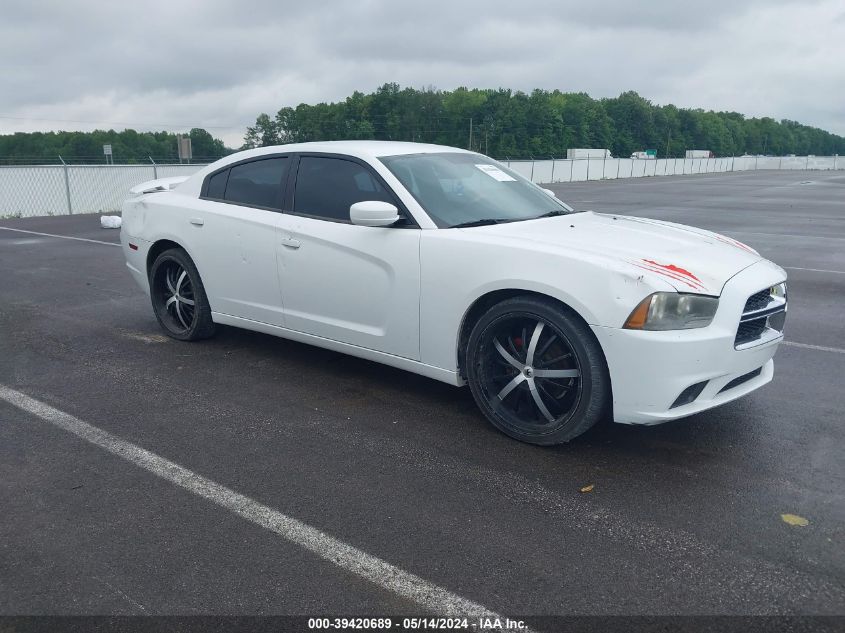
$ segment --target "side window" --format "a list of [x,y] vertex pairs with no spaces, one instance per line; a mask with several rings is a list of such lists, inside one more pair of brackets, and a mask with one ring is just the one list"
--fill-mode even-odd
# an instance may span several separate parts
[[327,219],[349,221],[349,207],[354,203],[368,200],[376,200],[395,203],[393,198],[376,179],[366,167],[357,163],[343,159],[303,156],[300,161],[297,177],[293,208],[293,212]]
[[[280,208],[280,188],[289,170],[289,158],[273,158],[254,161],[234,166],[230,169],[223,198],[227,201],[249,205],[276,208]],[[209,181],[209,193],[213,184]]]
[[209,179],[209,181],[206,193],[206,197],[216,199],[223,199],[230,170],[227,169],[216,174]]

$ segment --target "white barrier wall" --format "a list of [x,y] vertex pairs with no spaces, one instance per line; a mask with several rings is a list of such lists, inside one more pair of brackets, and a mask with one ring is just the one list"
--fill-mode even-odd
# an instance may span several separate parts
[[697,174],[755,170],[820,170],[845,169],[845,157],[832,156],[818,157],[765,157],[743,156],[739,157],[705,158],[687,159],[683,158],[650,160],[646,159],[613,158],[526,160],[500,161],[518,173],[538,183],[574,182],[592,180]]
[[177,176],[190,176],[205,165],[178,165],[112,165],[93,165],[89,166],[67,165],[0,167],[0,217],[25,217],[118,211],[130,188],[142,182],[158,178]]
[[[127,192],[132,186],[154,178],[191,175],[205,165],[97,165],[93,166],[63,165],[0,167],[0,217],[23,217],[118,211]],[[845,170],[845,157],[834,156],[772,157],[741,156],[720,158],[639,160],[624,158],[569,159],[513,161],[501,161],[512,169],[537,183],[553,183],[608,179],[682,175],[754,170]]]

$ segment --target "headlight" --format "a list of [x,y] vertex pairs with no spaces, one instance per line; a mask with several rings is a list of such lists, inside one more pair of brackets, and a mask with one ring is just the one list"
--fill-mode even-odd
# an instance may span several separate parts
[[623,327],[627,329],[654,330],[672,330],[700,328],[705,327],[711,323],[718,307],[719,299],[715,297],[671,292],[659,292],[646,297],[634,310],[626,321]]
[[787,298],[787,286],[785,282],[783,282],[778,284],[771,287],[769,291],[771,297],[781,299],[786,302]]

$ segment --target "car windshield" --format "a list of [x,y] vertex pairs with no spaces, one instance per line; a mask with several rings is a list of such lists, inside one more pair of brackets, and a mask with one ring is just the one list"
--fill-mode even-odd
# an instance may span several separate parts
[[446,152],[388,156],[380,159],[407,189],[440,228],[450,228],[534,219],[540,217],[573,213],[573,209],[518,174],[497,162],[480,154]]

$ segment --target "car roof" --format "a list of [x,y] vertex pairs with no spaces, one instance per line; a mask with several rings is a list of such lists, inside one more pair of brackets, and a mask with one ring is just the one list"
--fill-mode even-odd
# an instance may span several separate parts
[[204,178],[209,174],[233,163],[264,155],[298,152],[314,152],[339,154],[368,159],[386,156],[447,152],[460,153],[471,153],[466,150],[448,146],[411,142],[364,140],[346,140],[344,141],[324,141],[268,146],[236,152],[206,166],[191,176],[174,191],[188,195],[199,196]]
[[362,140],[345,140],[341,141],[326,141],[288,144],[262,147],[237,153],[238,160],[254,156],[271,153],[290,152],[315,152],[336,153],[369,158],[387,156],[426,153],[440,153],[445,152],[470,153],[463,149],[447,146],[432,144],[396,141]]

